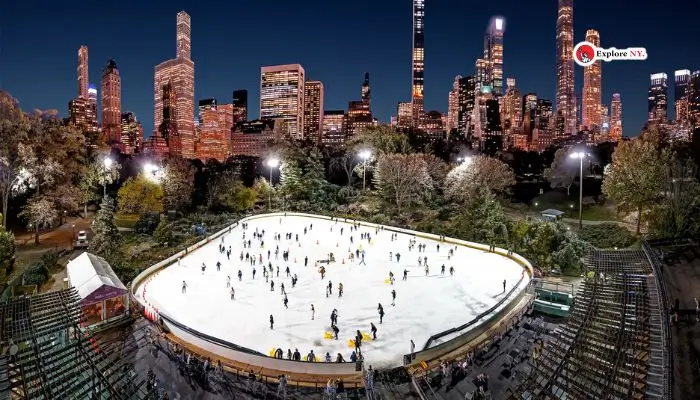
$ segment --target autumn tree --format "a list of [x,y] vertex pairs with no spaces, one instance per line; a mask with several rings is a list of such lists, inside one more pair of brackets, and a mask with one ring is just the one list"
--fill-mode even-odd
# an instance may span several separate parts
[[456,226],[461,236],[467,240],[491,244],[508,244],[508,238],[507,219],[503,208],[496,198],[493,192],[486,187],[478,188],[472,203],[471,201],[458,218],[456,222]]
[[325,177],[325,170],[321,154],[319,150],[315,148],[289,148],[284,153],[282,164],[280,168],[280,186],[279,190],[283,196],[293,202],[298,209],[315,209],[328,204],[329,199],[328,192],[329,184]]
[[7,268],[15,254],[15,246],[14,241],[15,239],[13,233],[4,229],[3,227],[0,227],[0,269]]
[[87,218],[87,207],[89,202],[96,201],[102,196],[102,190],[104,186],[113,182],[118,179],[121,165],[116,163],[112,163],[107,167],[104,156],[98,156],[90,160],[83,170],[77,185],[77,188],[80,195],[80,201],[83,206],[84,218]]
[[191,205],[192,201],[192,189],[196,171],[194,166],[186,159],[179,157],[172,157],[164,161],[162,183],[164,198],[164,205],[167,210],[172,210],[183,211]]
[[643,211],[656,204],[662,199],[664,190],[663,182],[664,178],[664,167],[671,157],[667,149],[659,149],[650,141],[637,139],[620,143],[613,155],[613,159],[603,181],[602,190],[605,195],[614,202],[618,210],[624,212],[637,212],[637,222],[636,233],[640,234]]
[[414,152],[409,142],[407,135],[398,132],[392,127],[385,125],[365,127],[355,136],[349,139],[346,144],[358,150],[363,149],[370,149],[377,157],[382,154],[408,154]]
[[511,186],[515,184],[515,177],[511,168],[506,164],[497,159],[484,156],[474,156],[451,170],[447,175],[444,182],[444,192],[447,198],[462,203],[468,203],[473,200],[481,188],[485,188],[497,194],[506,192]]
[[375,184],[383,198],[395,204],[399,210],[412,203],[419,203],[430,195],[432,187],[432,181],[428,172],[427,164],[421,155],[417,154],[381,154],[378,159],[374,178]]
[[573,162],[568,156],[567,149],[561,148],[556,151],[551,166],[545,169],[543,175],[549,181],[552,188],[562,187],[567,189],[567,197],[570,193],[570,189],[579,173],[580,167],[579,162]]
[[0,91],[0,195],[2,203],[2,227],[6,227],[6,219],[10,197],[28,189],[27,181],[28,175],[27,165],[33,154],[30,147],[28,133],[29,125],[16,100],[6,92]]
[[129,178],[122,186],[117,193],[117,212],[122,215],[140,215],[148,213],[163,213],[163,190],[161,185],[149,179],[144,174],[140,174],[136,177]]

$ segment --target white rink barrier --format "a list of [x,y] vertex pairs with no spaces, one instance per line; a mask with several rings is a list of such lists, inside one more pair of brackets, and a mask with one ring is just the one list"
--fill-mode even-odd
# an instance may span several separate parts
[[[263,368],[294,373],[301,373],[317,375],[344,375],[356,373],[356,363],[313,363],[284,360],[238,351],[215,343],[181,329],[171,323],[166,322],[164,317],[163,321],[175,336],[198,347],[232,360]],[[178,253],[146,269],[133,280],[130,286],[130,293],[133,300],[132,304],[145,308],[143,300],[136,297],[137,288],[156,272],[177,262],[179,258],[217,239],[239,225],[257,219],[293,216],[327,220],[335,219],[349,223],[356,223],[364,227],[381,228],[391,231],[437,241],[441,241],[441,236],[427,233],[346,218],[294,212],[277,212],[246,217],[236,222]],[[465,337],[474,335],[477,330],[481,331],[489,327],[481,323],[478,327],[424,352],[433,354],[436,350],[463,346]],[[507,249],[497,248],[493,252],[519,263],[531,279],[534,273],[532,265],[523,257],[514,253],[508,254]],[[483,244],[445,237],[443,242],[481,250],[489,252],[489,246]],[[519,288],[521,292],[514,296],[514,300],[519,300],[526,289],[529,279],[523,279]],[[494,313],[494,318],[489,318],[489,322],[496,320],[504,311]]]

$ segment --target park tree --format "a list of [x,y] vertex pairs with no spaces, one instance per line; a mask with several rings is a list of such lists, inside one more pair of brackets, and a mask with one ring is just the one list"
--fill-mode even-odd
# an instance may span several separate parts
[[268,201],[271,195],[273,194],[274,190],[271,184],[267,179],[258,177],[254,181],[252,188],[256,196],[256,201],[260,202],[264,201]]
[[222,208],[229,208],[230,200],[234,193],[236,186],[240,181],[237,171],[233,169],[225,169],[227,170],[220,171],[214,175],[210,176],[210,182],[207,188],[207,206],[210,210],[214,210]]
[[555,152],[554,159],[549,167],[545,169],[543,174],[545,179],[550,182],[551,188],[557,188],[562,187],[567,189],[567,196],[570,195],[570,189],[579,173],[579,162],[573,162],[568,156],[567,149],[561,148]]
[[118,179],[121,168],[121,165],[117,163],[105,163],[105,156],[96,156],[94,159],[90,160],[83,170],[77,185],[78,192],[80,196],[80,201],[83,207],[84,218],[87,218],[87,208],[89,202],[96,201],[101,198],[105,186],[112,183]]
[[496,194],[505,193],[511,186],[515,184],[515,177],[511,168],[506,164],[497,159],[484,156],[473,156],[451,170],[447,175],[444,182],[444,192],[447,198],[460,203],[469,203],[475,198],[481,188],[486,188]]
[[17,101],[6,92],[0,91],[0,195],[2,203],[2,227],[6,227],[6,219],[10,198],[28,189],[27,181],[29,177],[27,166],[33,155],[28,133],[29,125]]
[[433,183],[430,177],[426,163],[422,156],[418,154],[382,154],[378,158],[374,179],[375,185],[384,199],[392,203],[401,211],[403,207],[410,205],[412,203],[418,203],[430,196]]
[[185,211],[192,203],[192,189],[194,182],[196,168],[187,160],[180,157],[172,157],[164,161],[162,183],[164,198],[163,197],[165,208],[168,210]]
[[136,177],[131,177],[122,185],[117,194],[117,212],[121,215],[141,215],[147,213],[163,213],[163,190],[160,184],[147,178],[145,174],[140,174]]
[[114,202],[111,197],[105,196],[99,209],[92,222],[92,230],[94,235],[90,242],[89,251],[95,254],[99,255],[108,259],[118,252],[121,239],[119,231],[114,220]]
[[445,179],[450,170],[449,165],[441,159],[431,154],[420,154],[421,158],[425,161],[428,174],[430,176],[433,183],[433,188],[435,192],[439,192],[442,190]]
[[328,194],[329,184],[325,177],[325,170],[321,152],[315,148],[293,148],[285,149],[283,160],[280,169],[280,192],[287,199],[294,202],[296,207],[314,209],[328,204],[329,198]]
[[460,235],[467,240],[492,244],[500,244],[504,245],[509,243],[509,237],[507,225],[507,219],[503,208],[492,191],[485,187],[478,189],[474,198],[459,216],[456,221],[456,225]]
[[13,233],[4,229],[3,227],[0,227],[0,270],[9,266],[14,256],[15,252],[15,245],[14,241],[15,239]]
[[356,151],[365,150],[370,150],[377,156],[384,154],[408,154],[413,152],[407,135],[400,133],[393,128],[387,125],[380,125],[363,128],[355,137],[349,139],[347,144],[353,147]]
[[28,222],[30,227],[34,228],[35,233],[34,238],[35,243],[39,245],[39,230],[51,227],[59,218],[58,212],[52,200],[35,195],[33,195],[18,216],[25,218]]
[[684,158],[674,153],[669,160],[663,167],[664,171],[662,183],[663,187],[663,197],[658,204],[652,207],[649,213],[649,230],[653,236],[665,238],[674,237],[694,236],[700,233],[700,188],[696,176],[696,166],[690,157]]
[[620,212],[637,212],[637,219],[636,234],[640,233],[643,212],[658,203],[663,197],[664,187],[663,182],[665,173],[663,168],[670,159],[670,154],[666,148],[659,149],[653,142],[637,139],[620,143],[613,155],[613,160],[603,181],[602,190],[606,197],[613,201]]
[[355,168],[363,162],[358,155],[354,147],[345,148],[337,152],[331,156],[330,165],[329,164],[330,170],[344,173],[347,179],[347,185],[352,186]]

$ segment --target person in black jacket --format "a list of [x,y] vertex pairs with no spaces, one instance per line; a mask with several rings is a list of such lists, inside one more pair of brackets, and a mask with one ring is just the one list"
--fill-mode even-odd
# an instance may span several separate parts
[[274,324],[274,320],[273,315],[270,315],[269,319],[270,323],[270,328],[272,331]]

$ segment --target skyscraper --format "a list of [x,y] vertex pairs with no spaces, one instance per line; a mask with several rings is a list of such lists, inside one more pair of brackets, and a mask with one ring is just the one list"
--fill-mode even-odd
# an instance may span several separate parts
[[305,73],[303,67],[298,64],[286,64],[288,65],[265,66],[261,68],[260,113],[260,119],[271,119],[283,124],[283,133],[287,134],[296,139],[303,139],[304,115]]
[[319,81],[307,81],[304,85],[305,90],[304,97],[305,104],[304,107],[304,137],[320,142],[323,129],[323,122],[324,88],[323,83]]
[[173,92],[171,97],[176,100],[175,109],[176,120],[170,122],[175,123],[179,141],[177,149],[170,149],[170,154],[192,159],[195,155],[194,150],[194,64],[191,58],[191,18],[186,12],[182,11],[177,14],[176,23],[176,58],[164,62],[156,66],[154,77],[155,129],[159,129],[163,121],[163,103],[164,85],[170,84],[169,90]]
[[233,111],[234,124],[241,121],[247,121],[248,119],[247,109],[248,101],[248,91],[244,89],[242,90],[237,90],[233,91],[232,101]]
[[121,148],[124,154],[133,154],[139,151],[143,138],[143,129],[140,122],[138,122],[135,116],[132,112],[121,113],[120,127],[121,131]]
[[610,108],[610,141],[618,141],[622,136],[622,105],[620,95],[619,93],[613,93],[612,100]]
[[88,98],[89,79],[88,68],[88,46],[81,46],[78,52],[78,65],[77,70],[78,92],[78,97],[87,100]]
[[424,112],[424,22],[425,0],[413,0],[413,31],[412,74],[412,126],[417,127],[420,123],[421,118]]
[[574,80],[573,41],[574,43],[573,16],[573,0],[558,0],[558,13],[556,27],[556,74],[557,78],[556,93],[556,109],[558,113],[564,120],[564,135],[571,135],[576,133],[576,125],[577,121],[575,107]]
[[217,102],[216,98],[210,98],[206,99],[203,99],[198,102],[198,120],[201,125],[203,122],[203,115],[206,110],[216,110],[217,108]]
[[459,78],[458,101],[459,105],[458,116],[458,132],[468,138],[473,133],[474,127],[474,111],[476,99],[476,92],[478,88],[477,78],[473,75]]
[[200,110],[201,128],[200,138],[197,149],[197,158],[204,161],[214,159],[223,162],[227,159],[230,153],[231,141],[231,130],[233,126],[233,108],[231,104],[220,104],[206,107]]
[[109,60],[107,64],[103,70],[101,87],[102,101],[102,127],[104,137],[108,144],[114,146],[119,146],[121,143],[121,80],[115,60]]
[[503,129],[504,136],[509,139],[510,139],[512,135],[517,134],[522,122],[522,96],[516,86],[516,82],[514,78],[507,78],[507,88],[502,100],[501,115],[501,122]]
[[447,124],[446,129],[448,133],[457,128],[458,124],[459,106],[459,80],[463,78],[461,75],[457,75],[454,80],[452,90],[449,91],[448,98],[448,103]]
[[675,82],[674,93],[675,113],[677,121],[684,121],[688,120],[688,106],[689,104],[688,99],[691,74],[690,70],[687,69],[683,70],[678,70],[674,72]]
[[694,129],[700,127],[700,69],[691,73],[690,81],[688,91],[688,117]]
[[492,79],[491,78],[491,72],[492,70],[490,61],[487,59],[477,59],[475,63],[475,76],[479,91],[483,87],[488,86],[490,87]]
[[650,75],[651,83],[648,92],[648,122],[663,122],[667,120],[668,93],[667,80],[667,74],[663,73],[658,73]]
[[505,18],[498,16],[492,18],[486,32],[484,42],[484,59],[488,60],[489,74],[488,72],[489,84],[492,88],[492,93],[496,96],[500,96],[504,94],[503,83],[503,38],[505,27]]
[[363,83],[361,97],[363,102],[367,104],[367,106],[371,111],[371,93],[369,77],[369,73],[367,71],[364,76],[364,81]]
[[[595,62],[591,65],[584,68],[583,96],[582,115],[582,124],[592,131],[599,132],[602,124],[601,115],[602,100],[601,60]],[[597,47],[600,47],[600,36],[597,31],[590,29],[586,31],[586,40]]]

